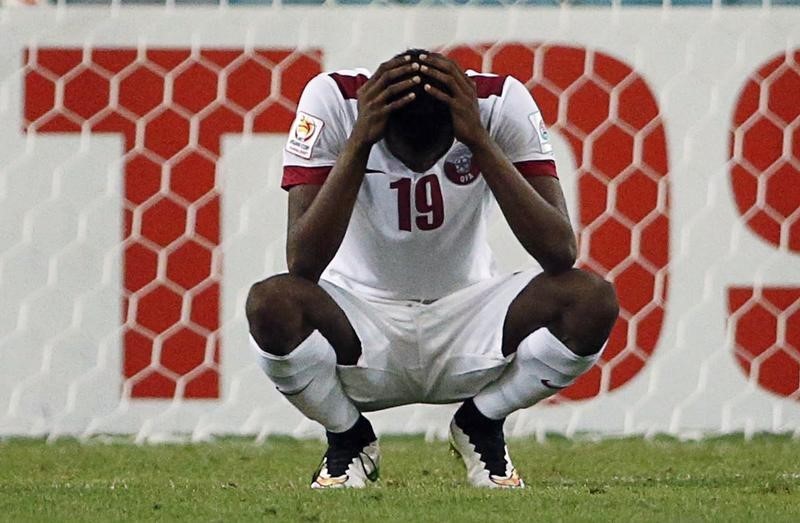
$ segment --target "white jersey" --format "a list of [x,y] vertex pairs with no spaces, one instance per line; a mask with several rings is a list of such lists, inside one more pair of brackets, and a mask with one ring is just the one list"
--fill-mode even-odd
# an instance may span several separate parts
[[[457,141],[438,162],[424,173],[413,172],[390,153],[382,140],[371,149],[364,179],[343,242],[322,277],[340,286],[376,297],[394,299],[437,299],[475,283],[496,276],[493,256],[487,241],[487,221],[494,203],[493,195],[471,159],[470,149]],[[302,94],[284,153],[283,187],[287,189],[300,184],[322,184],[342,151],[357,118],[356,90],[367,81],[370,72],[359,69],[320,74],[309,82]],[[540,111],[526,88],[513,77],[468,73],[476,82],[481,120],[491,136],[523,176],[556,175],[552,148]]]

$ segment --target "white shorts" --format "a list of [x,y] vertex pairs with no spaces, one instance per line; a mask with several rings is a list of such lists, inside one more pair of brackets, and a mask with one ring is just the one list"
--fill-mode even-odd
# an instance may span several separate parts
[[[362,354],[355,366],[338,366],[338,373],[345,392],[361,411],[372,411],[410,403],[450,403],[470,398],[499,377],[510,360],[502,355],[503,327],[508,308],[517,295],[540,271],[530,270],[496,277],[473,285],[428,304],[412,301],[379,299],[356,293],[323,280],[319,284],[343,310],[361,341]],[[318,344],[328,342],[316,331],[313,336]]]

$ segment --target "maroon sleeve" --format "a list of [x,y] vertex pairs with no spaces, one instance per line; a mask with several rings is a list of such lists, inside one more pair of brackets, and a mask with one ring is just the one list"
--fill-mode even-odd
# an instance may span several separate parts
[[525,178],[540,176],[549,176],[558,178],[555,162],[554,160],[533,160],[514,163],[514,165]]
[[298,185],[322,185],[327,177],[333,166],[312,167],[294,166],[284,166],[281,187],[287,191],[292,187]]

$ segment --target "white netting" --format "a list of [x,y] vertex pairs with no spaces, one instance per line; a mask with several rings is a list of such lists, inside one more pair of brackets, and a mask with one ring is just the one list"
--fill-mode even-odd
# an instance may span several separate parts
[[[514,75],[531,89],[553,134],[562,177],[580,236],[581,264],[614,280],[624,309],[602,363],[557,401],[516,415],[509,426],[513,434],[588,431],[620,433],[798,430],[800,418],[800,130],[800,12],[792,9],[574,9],[390,7],[230,8],[131,8],[115,7],[0,10],[0,350],[0,434],[58,434],[137,433],[142,440],[190,432],[197,439],[220,433],[317,432],[276,393],[248,354],[243,302],[250,283],[284,269],[285,194],[279,189],[281,146],[303,84],[320,70],[374,65],[401,49],[418,46],[444,50],[466,67]],[[373,415],[380,430],[442,433],[452,407],[407,407]],[[503,223],[497,223],[492,241],[506,270],[530,264]]]

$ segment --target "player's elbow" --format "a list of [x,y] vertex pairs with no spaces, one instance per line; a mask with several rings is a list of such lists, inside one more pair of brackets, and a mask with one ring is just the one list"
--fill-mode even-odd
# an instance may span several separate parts
[[552,274],[557,274],[568,271],[574,267],[577,257],[577,246],[574,238],[571,234],[558,243],[555,247],[548,249],[546,254],[540,257],[539,261],[545,271]]
[[559,274],[567,271],[574,267],[575,261],[575,256],[569,256],[562,253],[554,253],[540,260],[539,260],[545,272],[552,274]]
[[287,255],[287,264],[288,272],[290,275],[305,279],[314,282],[318,281],[322,271],[315,262],[309,258],[311,257],[300,255],[302,254],[289,252]]

